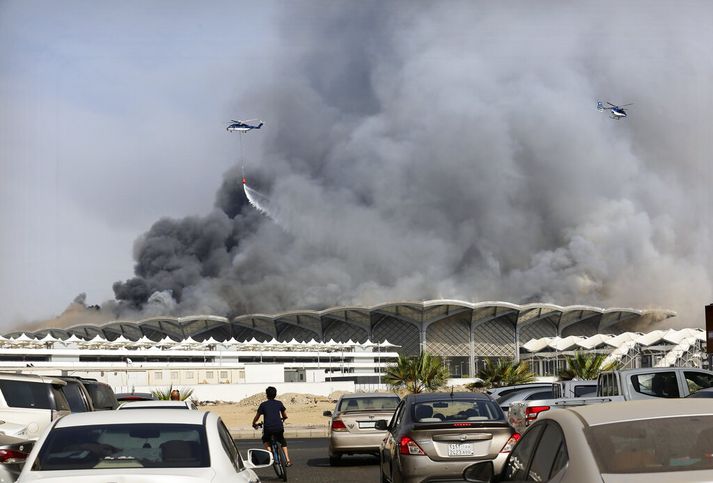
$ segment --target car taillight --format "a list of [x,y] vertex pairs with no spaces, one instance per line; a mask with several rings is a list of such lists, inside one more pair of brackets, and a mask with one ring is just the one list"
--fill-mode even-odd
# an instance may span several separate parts
[[399,453],[405,455],[425,455],[424,451],[420,447],[413,439],[407,436],[403,436],[399,442]]
[[510,453],[517,442],[521,437],[522,436],[518,433],[513,433],[501,450],[500,453]]
[[331,428],[332,431],[341,432],[347,431],[347,427],[346,426],[342,420],[337,419],[332,421]]
[[529,423],[533,421],[538,417],[539,413],[549,410],[551,406],[533,406],[525,408],[525,415],[526,423]]
[[0,463],[13,463],[22,462],[26,460],[28,454],[20,451],[5,449],[0,449]]

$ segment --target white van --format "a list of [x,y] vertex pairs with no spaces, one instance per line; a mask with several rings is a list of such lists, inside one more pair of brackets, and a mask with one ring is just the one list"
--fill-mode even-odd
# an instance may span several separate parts
[[0,373],[0,420],[7,422],[26,426],[25,438],[35,440],[39,438],[44,430],[53,420],[70,413],[70,407],[61,389],[66,383],[62,380],[50,377],[4,373]]

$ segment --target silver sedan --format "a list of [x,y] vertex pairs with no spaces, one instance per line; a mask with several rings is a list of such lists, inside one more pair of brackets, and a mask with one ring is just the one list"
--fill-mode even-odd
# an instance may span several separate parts
[[496,475],[491,462],[478,463],[467,469],[464,475],[466,481],[492,482],[517,481],[555,481],[559,483],[666,482],[713,482],[713,408],[705,399],[658,399],[598,404],[589,406],[561,408],[543,413],[535,424],[529,428],[512,451],[501,474]]

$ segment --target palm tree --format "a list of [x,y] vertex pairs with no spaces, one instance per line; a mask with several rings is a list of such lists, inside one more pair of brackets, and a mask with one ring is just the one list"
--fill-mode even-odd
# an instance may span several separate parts
[[559,376],[561,380],[570,380],[574,379],[587,380],[597,379],[600,372],[617,369],[620,363],[617,361],[612,361],[603,366],[603,364],[608,355],[604,354],[589,354],[581,352],[577,352],[574,356],[567,356],[567,368],[559,372]]
[[528,364],[524,361],[516,362],[511,359],[500,359],[486,358],[485,367],[479,371],[478,376],[484,382],[480,383],[485,387],[499,387],[532,382],[535,380],[535,375],[530,369]]
[[386,373],[384,377],[384,381],[396,390],[404,389],[410,393],[420,393],[426,391],[435,391],[446,385],[449,375],[448,368],[442,364],[441,359],[424,352],[418,356],[413,356],[409,357],[401,355],[395,364],[387,366]]

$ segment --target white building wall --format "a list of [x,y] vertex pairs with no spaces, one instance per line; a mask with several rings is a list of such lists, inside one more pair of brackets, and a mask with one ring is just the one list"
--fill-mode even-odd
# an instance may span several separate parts
[[[203,384],[190,387],[193,389],[192,399],[198,401],[211,401],[236,402],[256,394],[264,394],[266,388],[269,384],[277,388],[278,393],[277,400],[281,394],[292,393],[312,394],[326,397],[336,391],[355,392],[355,386],[353,382],[340,381],[340,382],[306,383],[271,383],[219,384]],[[138,386],[134,388],[136,392],[148,392],[158,388],[153,386]],[[114,391],[121,392],[121,388],[114,387]],[[157,387],[162,390],[167,387]]]
[[260,364],[246,364],[244,368],[245,370],[245,383],[279,383],[284,382],[284,364],[268,364],[262,363]]

